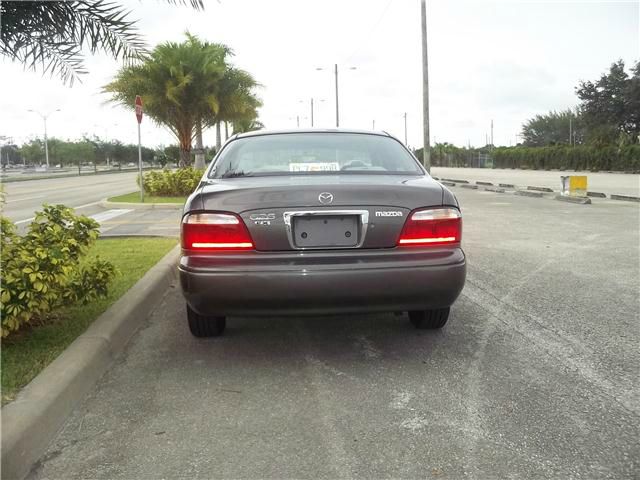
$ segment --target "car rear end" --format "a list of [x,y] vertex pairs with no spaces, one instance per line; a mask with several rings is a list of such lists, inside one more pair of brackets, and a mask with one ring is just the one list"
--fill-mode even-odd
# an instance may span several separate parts
[[[327,314],[355,312],[414,311],[446,309],[453,303],[463,288],[465,276],[465,257],[461,248],[462,218],[455,197],[426,174],[412,156],[403,160],[404,170],[388,171],[391,164],[376,160],[376,153],[365,156],[367,139],[363,143],[358,135],[353,153],[341,155],[357,159],[346,162],[336,153],[337,162],[326,162],[326,152],[317,146],[304,151],[295,158],[296,170],[305,162],[323,170],[255,175],[228,162],[226,167],[233,175],[216,172],[216,159],[205,182],[189,199],[182,222],[182,255],[180,263],[180,280],[189,308],[204,318],[237,315]],[[348,148],[355,133],[350,138],[340,137],[337,148]],[[333,144],[330,136],[321,140],[320,145]],[[397,145],[386,144],[393,153],[397,155]],[[285,146],[290,133],[280,135]],[[384,137],[384,142],[400,143],[390,137]],[[385,159],[390,152],[382,149]],[[324,135],[346,135],[336,132]]]

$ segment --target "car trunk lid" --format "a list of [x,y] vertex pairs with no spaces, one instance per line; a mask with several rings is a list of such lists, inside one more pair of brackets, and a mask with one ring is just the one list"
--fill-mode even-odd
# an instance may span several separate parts
[[204,211],[229,211],[239,214],[247,225],[257,250],[265,251],[346,248],[394,248],[408,214],[416,208],[442,205],[442,187],[429,177],[396,175],[302,175],[275,177],[254,177],[213,180],[201,189]]

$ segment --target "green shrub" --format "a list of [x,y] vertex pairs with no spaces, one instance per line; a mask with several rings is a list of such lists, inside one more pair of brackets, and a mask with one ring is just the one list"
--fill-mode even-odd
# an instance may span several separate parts
[[[185,196],[191,194],[197,187],[203,174],[203,170],[197,170],[190,167],[176,170],[149,171],[143,175],[144,189],[147,194],[154,196]],[[139,186],[139,176],[137,181]]]
[[90,263],[81,261],[88,249],[97,239],[100,225],[92,219],[74,214],[72,210],[62,205],[51,206],[45,205],[43,211],[38,213],[23,237],[16,234],[15,225],[6,218],[0,218],[1,235],[0,244],[1,277],[0,298],[1,336],[5,337],[27,324],[46,319],[48,314],[60,306],[79,302],[86,303],[95,298],[106,295],[108,285],[115,274],[115,268],[111,263],[97,259]]

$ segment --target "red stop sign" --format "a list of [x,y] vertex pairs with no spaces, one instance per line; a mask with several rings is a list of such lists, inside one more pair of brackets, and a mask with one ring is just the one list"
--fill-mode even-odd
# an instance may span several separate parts
[[142,100],[140,96],[136,94],[135,103],[135,111],[137,119],[137,122],[140,124],[142,120],[143,114],[143,109]]

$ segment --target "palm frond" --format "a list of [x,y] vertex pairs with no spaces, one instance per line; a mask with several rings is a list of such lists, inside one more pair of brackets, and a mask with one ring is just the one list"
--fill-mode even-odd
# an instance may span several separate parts
[[[0,54],[24,64],[25,68],[31,70],[42,68],[43,72],[61,76],[65,83],[71,84],[86,72],[81,55],[82,50],[85,46],[93,53],[101,51],[127,62],[144,58],[148,53],[144,42],[129,11],[112,0],[74,0],[70,1],[0,1]],[[164,0],[171,4],[189,5],[196,9],[204,9],[204,0]]]

